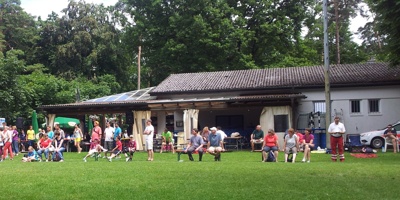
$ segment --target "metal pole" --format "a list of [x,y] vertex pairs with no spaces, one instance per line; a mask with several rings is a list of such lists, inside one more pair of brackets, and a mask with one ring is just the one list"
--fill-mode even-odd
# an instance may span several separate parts
[[326,112],[325,116],[326,120],[325,127],[327,136],[326,139],[327,148],[331,148],[330,143],[330,137],[327,130],[331,122],[331,105],[330,88],[330,84],[329,73],[330,75],[329,68],[330,70],[329,63],[329,56],[328,35],[328,11],[327,13],[328,5],[328,0],[323,0],[323,12],[324,20],[323,24],[324,28],[324,66],[325,86],[325,94]]
[[140,90],[141,78],[141,61],[140,63],[141,57],[141,46],[139,46],[138,49],[138,62],[137,60],[138,64],[138,90]]

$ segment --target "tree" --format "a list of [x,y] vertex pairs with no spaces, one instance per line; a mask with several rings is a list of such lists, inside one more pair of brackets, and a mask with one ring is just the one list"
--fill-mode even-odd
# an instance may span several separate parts
[[106,74],[114,74],[118,82],[122,85],[129,85],[126,72],[128,66],[124,50],[121,46],[121,31],[116,28],[117,18],[111,16],[116,12],[114,6],[106,7],[102,5],[89,4],[82,1],[76,2],[71,0],[68,5],[68,7],[63,10],[63,14],[60,19],[55,13],[51,14],[46,21],[39,20],[40,28],[40,40],[36,46],[37,54],[40,55],[37,61],[49,67],[51,73],[72,80],[77,77],[83,76],[90,80]]
[[277,66],[288,64],[293,65],[293,61],[303,64],[312,64],[304,56],[304,46],[301,41],[301,30],[308,6],[312,0],[291,1],[285,0],[274,1],[270,0],[255,1],[251,0],[240,1],[224,0],[196,0],[188,1],[178,0],[174,1],[142,0],[125,0],[125,4],[133,17],[135,24],[127,29],[127,40],[132,41],[132,50],[137,52],[137,46],[142,46],[142,62],[152,85],[156,84],[162,80],[171,73],[244,69]]
[[399,65],[400,63],[400,36],[400,26],[397,21],[400,20],[400,2],[393,0],[367,0],[368,5],[372,12],[375,17],[372,23],[364,27],[365,32],[363,33],[364,38],[368,38],[371,40],[367,40],[369,44],[374,46],[378,45],[378,48],[382,48],[382,52],[380,54],[380,59],[386,59],[390,62],[392,66]]
[[35,45],[37,38],[37,33],[34,18],[25,12],[20,6],[21,3],[20,0],[0,0],[0,51],[4,53],[9,50],[16,49],[22,50],[24,52],[23,57],[29,64],[33,56],[33,47]]

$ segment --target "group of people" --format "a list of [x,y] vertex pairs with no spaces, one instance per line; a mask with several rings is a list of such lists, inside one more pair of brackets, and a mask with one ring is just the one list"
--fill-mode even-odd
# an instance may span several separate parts
[[225,151],[223,142],[226,135],[221,129],[219,126],[218,128],[214,127],[208,129],[208,127],[204,127],[202,132],[200,134],[197,128],[192,129],[192,135],[190,138],[189,143],[184,151],[184,152],[188,154],[189,158],[190,161],[194,161],[194,159],[192,155],[194,152],[198,152],[199,156],[199,161],[202,161],[202,157],[204,152],[203,147],[204,146],[206,146],[207,151],[210,155],[214,156],[214,160],[216,161],[220,161],[221,159],[221,152]]
[[[292,128],[289,128],[285,137],[284,135],[283,149],[282,149],[285,153],[285,162],[288,162],[288,158],[289,154],[293,155],[291,162],[295,163],[296,156],[299,150],[304,151],[304,156],[301,162],[305,162],[309,163],[311,160],[311,152],[315,147],[314,141],[314,137],[311,133],[311,129],[305,129],[304,134],[297,132]],[[273,153],[275,158],[279,157],[278,156],[279,148],[278,138],[273,129],[268,129],[268,134],[264,136],[264,132],[261,130],[261,126],[259,124],[253,132],[252,132],[250,141],[252,150],[253,152],[255,144],[262,144],[261,148],[263,155],[263,162],[265,162],[267,158],[267,153]],[[337,160],[337,154],[339,154],[339,160],[343,163],[345,159],[344,154],[343,136],[346,132],[345,127],[343,123],[339,122],[340,118],[336,116],[333,123],[331,123],[328,129],[328,133],[330,136],[330,142],[332,150],[331,158],[335,163]],[[275,160],[277,163],[278,161],[276,158]]]
[[[314,137],[311,133],[311,129],[306,129],[304,135],[300,133],[296,133],[294,129],[290,128],[287,133],[284,137],[283,149],[282,149],[285,153],[285,162],[288,162],[289,153],[293,155],[291,160],[294,164],[298,151],[303,150],[304,152],[304,156],[301,162],[310,162],[311,158],[310,153],[314,147],[314,142],[313,144]],[[263,156],[262,162],[266,162],[269,153],[274,153],[273,157],[276,158],[278,157],[279,147],[278,137],[273,129],[269,129],[266,136],[261,129],[261,125],[257,125],[255,130],[252,132],[250,140],[252,150],[253,152],[256,144],[261,144],[261,149]],[[278,162],[278,159],[275,159],[275,162]]]
[[[96,158],[101,157],[101,153],[104,153],[103,158],[107,158],[109,162],[112,162],[112,159],[118,156],[122,153],[125,153],[126,162],[132,161],[133,155],[136,150],[136,142],[131,134],[130,139],[125,149],[124,149],[121,141],[122,131],[117,122],[113,125],[116,127],[112,127],[109,122],[106,123],[106,127],[104,131],[104,148],[101,144],[101,139],[103,135],[103,132],[99,125],[99,121],[95,121],[91,136],[91,141],[88,154],[83,158],[83,161],[86,162],[88,157],[93,156]],[[111,155],[107,156],[109,152]]]
[[[57,161],[64,162],[63,153],[65,151],[66,139],[65,132],[60,128],[59,124],[55,124],[54,130],[49,126],[47,127],[47,131],[40,129],[36,134],[31,125],[26,133],[22,130],[18,133],[16,126],[8,126],[3,122],[3,126],[0,130],[0,147],[1,145],[0,151],[2,154],[1,161],[5,160],[8,155],[11,161],[15,156],[13,155],[18,156],[21,146],[21,151],[25,151],[28,146],[28,153],[23,156],[22,160],[24,162],[41,161],[43,160],[43,154],[44,154],[46,162],[51,161]],[[83,137],[82,131],[80,129],[78,125],[75,126],[73,137],[79,154],[83,148],[80,148],[80,142]],[[36,136],[39,136],[37,142],[36,140]]]
[[[8,154],[11,161],[19,151],[19,139],[23,148],[26,144],[28,147],[28,152],[22,160],[25,162],[42,161],[44,153],[46,162],[50,160],[50,154],[53,160],[64,161],[63,154],[65,150],[65,133],[56,123],[54,131],[47,127],[47,132],[43,131],[40,135],[40,138],[36,143],[35,138],[35,133],[30,125],[26,135],[22,130],[19,134],[15,126],[7,126],[3,123],[3,129],[0,129],[0,147],[1,161],[5,160]],[[86,162],[89,156],[101,157],[101,153],[104,153],[103,158],[107,158],[111,162],[113,158],[120,156],[121,153],[125,153],[126,161],[132,161],[133,154],[136,152],[137,145],[133,135],[130,136],[129,141],[124,149],[121,140],[121,128],[116,124],[112,128],[108,122],[104,131],[104,148],[101,144],[103,132],[99,126],[99,122],[95,121],[91,136],[91,140],[89,152],[83,159]],[[199,157],[199,161],[202,161],[205,146],[208,153],[214,156],[214,161],[220,161],[220,155],[224,150],[224,138],[227,137],[220,127],[205,128],[201,131],[195,128],[192,131],[192,135],[187,146],[183,151],[187,153],[190,161],[194,161],[193,153],[198,151]],[[304,150],[304,156],[302,162],[311,162],[311,151],[315,148],[314,141],[314,137],[311,133],[311,129],[305,129],[304,134],[297,132],[291,127],[285,135],[282,150],[285,154],[284,158],[286,162],[290,161],[294,163],[298,152]],[[280,150],[277,134],[270,128],[265,136],[260,124],[257,125],[250,137],[251,150],[255,152],[255,144],[260,144],[263,157],[263,162],[267,161],[268,154],[272,153],[276,159]],[[331,158],[333,162],[337,162],[338,158],[342,162],[345,160],[344,153],[343,137],[346,131],[344,124],[340,122],[340,118],[335,116],[333,124],[332,122],[327,131],[330,136],[330,144],[332,149]],[[148,155],[147,160],[154,161],[153,141],[154,135],[154,127],[150,118],[148,119],[143,134],[145,137],[145,149]],[[175,152],[173,134],[166,128],[162,134],[162,144],[160,154],[169,145],[173,153]],[[73,134],[78,153],[82,150],[80,143],[83,138],[82,130],[76,125]],[[384,136],[388,139],[397,142],[396,131],[389,124]],[[287,159],[291,153],[293,156],[291,160]],[[395,144],[394,152],[398,151]],[[274,161],[278,162],[278,158]]]

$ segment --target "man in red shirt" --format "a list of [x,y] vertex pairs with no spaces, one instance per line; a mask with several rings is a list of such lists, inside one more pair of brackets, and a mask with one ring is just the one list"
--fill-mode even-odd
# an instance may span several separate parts
[[111,151],[113,152],[111,156],[108,158],[109,162],[112,162],[112,158],[116,157],[118,155],[122,152],[122,142],[120,141],[120,137],[119,135],[116,139],[116,147]]

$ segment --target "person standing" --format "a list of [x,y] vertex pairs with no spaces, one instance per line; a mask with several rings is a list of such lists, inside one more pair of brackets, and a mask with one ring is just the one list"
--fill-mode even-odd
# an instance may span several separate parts
[[192,135],[190,139],[190,141],[188,145],[186,150],[184,151],[188,153],[189,159],[190,161],[194,161],[192,154],[195,151],[197,151],[199,155],[199,161],[202,161],[203,151],[203,144],[204,142],[201,136],[199,135],[198,134],[198,129],[196,128],[195,127],[192,131]]
[[77,148],[78,154],[81,153],[82,149],[80,146],[81,141],[83,137],[83,133],[82,133],[81,129],[80,129],[78,124],[75,124],[74,135],[75,140],[74,143],[75,147]]
[[206,144],[208,143],[208,137],[210,133],[209,128],[206,126],[205,126],[202,131],[201,135],[203,139],[205,145]]
[[223,131],[222,130],[221,126],[217,126],[216,129],[217,127],[217,134],[219,134],[221,138],[222,141],[222,143],[227,136],[226,133]]
[[49,138],[49,139],[53,140],[54,136],[54,132],[52,130],[50,126],[47,126],[47,134]]
[[122,137],[121,133],[122,135],[122,131],[121,128],[120,128],[118,123],[115,123],[114,134],[114,146],[116,146],[116,142],[115,142],[117,137],[119,136],[120,138]]
[[27,151],[26,150],[26,147],[28,147],[28,144],[26,140],[26,135],[23,129],[21,129],[21,131],[19,135],[19,138],[21,147],[20,151],[23,152]]
[[3,151],[2,160],[6,160],[5,159],[8,153],[10,154],[10,160],[13,160],[13,154],[11,146],[12,142],[12,134],[13,132],[11,127],[9,127],[5,126],[3,133],[3,139],[4,147]]
[[12,145],[13,153],[17,156],[18,156],[19,150],[19,140],[17,128],[16,126],[12,126]]
[[103,158],[107,158],[107,154],[109,151],[111,155],[112,152],[110,151],[113,150],[114,146],[113,144],[114,132],[114,128],[111,127],[109,122],[107,122],[106,125],[106,129],[104,130],[105,136],[104,148],[107,149],[107,153],[106,151],[105,154]]
[[94,126],[92,130],[92,133],[91,138],[93,142],[95,140],[93,139],[98,139],[100,142],[101,144],[102,131],[99,125],[99,123],[100,122],[96,121],[94,122]]
[[145,147],[148,153],[148,161],[153,161],[154,157],[153,144],[154,131],[154,127],[152,125],[152,121],[151,119],[147,119],[146,122],[146,127],[143,133],[145,136]]
[[254,150],[254,144],[262,144],[264,140],[263,141],[264,136],[264,132],[261,129],[261,125],[257,125],[255,130],[252,132],[250,141],[251,145],[252,153]]
[[28,146],[32,146],[33,147],[35,143],[35,131],[33,129],[32,125],[30,125],[28,131],[27,129],[27,134]]
[[345,159],[344,154],[343,136],[345,133],[346,132],[345,127],[343,123],[339,122],[340,118],[337,116],[336,116],[333,123],[331,123],[328,129],[328,134],[330,134],[330,143],[332,150],[331,158],[333,162],[336,162],[337,160],[337,149],[339,152],[340,162],[344,162]]

